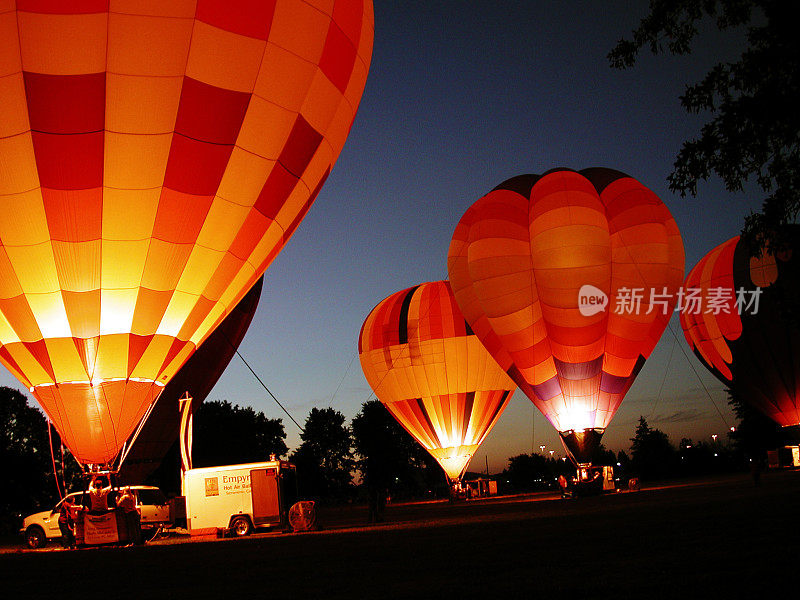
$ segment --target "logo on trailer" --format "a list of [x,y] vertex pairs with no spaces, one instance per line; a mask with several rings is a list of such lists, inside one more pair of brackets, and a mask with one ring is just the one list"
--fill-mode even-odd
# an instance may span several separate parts
[[219,496],[219,482],[217,477],[210,477],[205,479],[205,497],[215,496]]

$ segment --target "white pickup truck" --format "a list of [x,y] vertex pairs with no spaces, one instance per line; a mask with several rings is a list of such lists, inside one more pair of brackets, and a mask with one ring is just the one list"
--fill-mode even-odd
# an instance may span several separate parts
[[[136,498],[137,506],[141,514],[141,525],[145,539],[149,539],[156,534],[159,528],[171,525],[170,520],[170,510],[166,498],[159,488],[151,486],[130,486]],[[48,542],[61,537],[58,519],[63,498],[53,509],[36,513],[26,517],[20,530],[26,545],[31,548],[41,548]],[[89,501],[88,492],[74,492],[67,495],[73,499],[76,505],[82,505],[89,509]],[[109,506],[114,506],[118,490],[113,490],[109,493],[108,500]]]

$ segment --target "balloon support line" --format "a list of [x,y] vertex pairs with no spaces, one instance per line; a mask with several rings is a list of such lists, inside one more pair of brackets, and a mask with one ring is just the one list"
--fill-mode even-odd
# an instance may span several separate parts
[[[49,445],[50,452],[54,478],[59,496],[59,499],[63,498],[66,492],[66,486],[64,486],[64,493],[62,493],[62,487],[58,477],[53,446],[52,433],[52,424],[49,418],[47,420],[48,431]],[[63,453],[62,455],[62,470],[63,468]]]
[[[304,432],[304,428],[298,423],[270,390],[256,373],[245,358],[241,354],[238,349],[234,349],[236,354],[250,371],[256,379],[272,398],[289,418],[297,427],[302,434]],[[229,344],[230,340],[228,340]]]
[[669,370],[671,365],[675,347],[678,342],[673,336],[673,342],[670,351],[668,360],[666,366],[664,370],[664,375],[655,401],[652,408],[649,417],[651,421],[654,416],[656,409],[661,399],[663,390]]
[[301,433],[304,433],[304,429],[292,416],[265,384],[253,369],[248,362],[239,351],[237,346],[233,344],[225,332],[220,328],[219,331],[234,351],[235,353],[242,361],[251,373],[288,417],[297,427]]
[[668,329],[678,343],[677,344],[685,358],[705,392],[727,429],[730,429],[730,425],[718,407],[707,387],[701,378],[697,370],[684,349],[673,328],[671,322],[668,322]]
[[352,365],[358,353],[356,351],[353,355],[345,371],[331,397],[330,404],[332,406],[336,395],[340,389],[344,380],[349,372]]

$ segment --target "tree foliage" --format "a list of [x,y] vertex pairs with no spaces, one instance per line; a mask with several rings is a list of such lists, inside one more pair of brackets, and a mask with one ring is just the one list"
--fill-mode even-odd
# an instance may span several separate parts
[[742,453],[749,459],[764,461],[768,450],[778,449],[782,441],[781,427],[769,418],[746,402],[734,389],[728,388],[729,403],[739,421],[735,431],[730,433],[730,437],[736,449]]
[[514,490],[523,491],[550,488],[554,487],[556,478],[562,473],[571,476],[575,475],[575,468],[571,462],[547,457],[538,453],[514,455],[508,459],[508,466],[502,473],[503,479],[509,483]]
[[616,464],[617,460],[616,454],[612,451],[607,449],[601,442],[591,455],[591,463],[596,466],[613,466]]
[[63,465],[58,434],[54,432],[52,441],[56,457],[51,456],[47,419],[39,409],[28,404],[26,396],[18,390],[0,386],[0,464],[3,468],[3,492],[0,496],[0,534],[15,533],[21,523],[20,519],[30,513],[53,506],[59,498],[59,490],[54,477],[54,463],[61,482],[66,479],[67,492],[83,480],[79,476],[80,468],[68,452],[64,452]]
[[370,488],[388,489],[393,496],[408,494],[417,495],[442,481],[442,470],[429,454],[394,418],[379,400],[364,402],[360,411],[353,419],[351,424],[356,465],[366,485]]
[[643,18],[629,39],[621,39],[608,56],[612,67],[623,69],[633,66],[640,51],[645,47],[653,53],[689,54],[704,21],[712,20],[719,30],[730,33],[746,28],[746,46],[737,62],[715,64],[700,81],[687,86],[680,103],[690,113],[708,113],[711,117],[695,138],[684,141],[669,179],[670,189],[683,195],[697,194],[697,183],[716,174],[730,191],[740,191],[752,177],[764,193],[761,212],[748,216],[742,233],[754,250],[764,241],[773,248],[787,240],[786,224],[795,222],[800,211],[800,104],[800,37],[796,33],[794,14],[796,3],[790,0],[650,0],[650,13]]
[[302,442],[289,459],[297,466],[300,489],[303,495],[317,498],[340,499],[349,494],[355,463],[351,447],[352,443],[350,428],[345,424],[345,416],[331,407],[323,409],[313,408],[305,421],[304,430],[300,435]]
[[197,467],[244,463],[268,460],[272,453],[279,457],[284,457],[288,451],[285,441],[286,434],[281,419],[271,419],[266,417],[263,412],[257,412],[252,408],[233,405],[228,401],[206,401],[199,406],[194,415],[193,454],[193,465]]
[[671,475],[675,472],[676,454],[675,449],[669,441],[668,435],[656,428],[650,428],[644,416],[640,416],[639,423],[631,440],[631,469],[644,479],[655,479]]
[[39,507],[52,503],[55,490],[51,472],[46,420],[41,411],[28,405],[26,397],[19,391],[5,387],[0,387],[0,462],[3,466],[4,476],[3,494],[0,494],[0,525],[6,534],[12,533],[14,525],[13,521]]

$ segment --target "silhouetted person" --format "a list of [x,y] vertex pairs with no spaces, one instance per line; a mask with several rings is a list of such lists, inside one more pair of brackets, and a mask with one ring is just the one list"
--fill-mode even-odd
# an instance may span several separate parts
[[89,488],[90,506],[90,512],[97,514],[101,514],[107,512],[109,508],[107,500],[108,495],[112,488],[110,485],[104,486],[101,477],[95,477],[90,484]]
[[62,547],[66,548],[75,548],[75,544],[73,512],[74,506],[72,497],[67,496],[61,504],[58,520],[58,524],[61,534]]
[[121,493],[117,500],[117,506],[122,512],[124,517],[129,538],[131,544],[141,545],[143,542],[141,527],[141,517],[136,506],[136,499],[129,486],[121,489]]
[[564,474],[560,474],[558,478],[558,483],[561,490],[561,497],[564,498],[568,497],[570,495],[569,490],[569,483],[567,478]]

